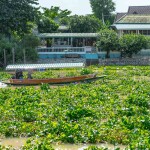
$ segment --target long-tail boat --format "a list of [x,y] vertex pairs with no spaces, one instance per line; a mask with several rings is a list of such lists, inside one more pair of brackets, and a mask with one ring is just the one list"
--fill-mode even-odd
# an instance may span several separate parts
[[3,83],[13,85],[36,85],[44,83],[51,84],[58,84],[71,83],[86,81],[95,80],[93,79],[102,78],[105,76],[96,77],[96,74],[87,74],[89,75],[85,75],[70,77],[65,77],[57,78],[41,79],[10,79],[7,81],[3,81]]

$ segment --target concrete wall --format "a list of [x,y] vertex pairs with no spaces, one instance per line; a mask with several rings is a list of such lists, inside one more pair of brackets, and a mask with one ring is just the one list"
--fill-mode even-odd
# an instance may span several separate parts
[[[96,59],[100,58],[101,59],[105,59],[106,53],[107,52],[102,52],[104,51],[96,53],[89,53],[79,52],[75,53],[71,52],[64,53],[66,52],[56,52],[58,53],[52,52],[38,52],[40,60],[41,59],[46,59],[50,58],[48,59],[57,58],[65,58],[65,55],[68,54],[77,54],[81,57],[79,58],[90,59]],[[137,54],[133,55],[133,58],[150,57],[150,49],[146,49],[145,51],[144,49],[142,50]],[[111,51],[110,54],[110,58],[120,58],[121,54],[120,52],[115,51]]]

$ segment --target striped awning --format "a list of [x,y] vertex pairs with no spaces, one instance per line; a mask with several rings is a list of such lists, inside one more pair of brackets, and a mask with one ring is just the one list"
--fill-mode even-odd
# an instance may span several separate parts
[[54,64],[23,64],[9,65],[6,67],[6,70],[15,70],[20,69],[25,70],[32,69],[36,70],[45,69],[60,68],[73,68],[84,67],[84,63],[56,63]]

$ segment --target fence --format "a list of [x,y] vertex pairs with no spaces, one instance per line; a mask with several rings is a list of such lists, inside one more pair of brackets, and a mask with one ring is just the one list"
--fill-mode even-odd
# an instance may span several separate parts
[[37,48],[37,52],[65,52],[63,53],[70,52],[85,52],[85,48],[83,47],[48,47],[46,48]]

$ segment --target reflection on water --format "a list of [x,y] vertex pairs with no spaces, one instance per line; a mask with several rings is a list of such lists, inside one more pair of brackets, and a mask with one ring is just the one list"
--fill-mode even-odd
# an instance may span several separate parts
[[[113,150],[115,149],[114,145],[110,144],[106,144],[102,143],[103,144],[78,144],[80,145],[72,144],[66,144],[52,145],[55,150],[83,150],[88,147],[92,145],[94,145],[100,147],[108,148],[109,150]],[[27,140],[27,138],[8,138],[4,139],[0,139],[0,144],[6,146],[12,145],[12,146],[18,150],[19,150],[20,147],[24,145]],[[120,145],[116,146],[119,147],[120,147],[121,150],[124,150],[126,146]]]
[[4,139],[0,139],[0,144],[4,146],[9,146],[10,145],[15,148],[19,150],[20,147],[26,143],[27,139],[28,138],[8,138]]
[[0,88],[4,88],[8,86],[7,85],[1,82],[0,83]]
[[106,144],[102,143],[104,144],[82,144],[78,145],[72,144],[65,144],[57,145],[53,145],[53,148],[56,150],[85,150],[83,149],[87,148],[92,145],[99,147],[108,148],[109,150],[113,150],[118,147],[120,148],[120,150],[124,150],[125,148],[126,147],[122,145],[118,145],[117,147],[113,147],[115,146],[110,144]]

